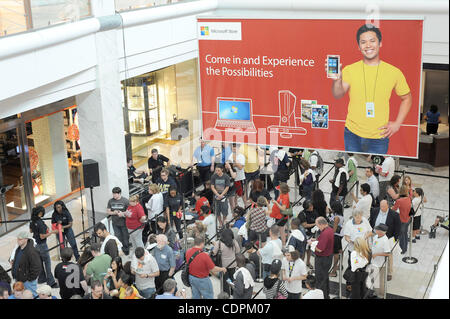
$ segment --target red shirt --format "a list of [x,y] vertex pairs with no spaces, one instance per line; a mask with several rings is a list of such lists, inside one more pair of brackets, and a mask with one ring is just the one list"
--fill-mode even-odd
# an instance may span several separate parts
[[130,205],[127,210],[131,212],[131,216],[130,217],[126,217],[126,225],[128,229],[134,229],[138,228],[143,225],[140,221],[140,220],[144,215],[145,217],[145,213],[142,206],[138,203],[137,205],[133,206]]
[[[209,276],[209,272],[215,267],[215,265],[208,254],[204,252],[200,252],[189,265],[189,274],[199,278],[205,278]],[[195,252],[200,250],[200,248],[193,247],[186,252],[186,262],[188,262],[191,257]]]
[[205,197],[201,197],[196,201],[195,210],[199,216],[199,220],[205,220],[203,219],[207,216],[204,216],[202,214],[201,208],[202,206],[206,206],[210,207],[210,205],[208,199]]
[[[282,215],[278,205],[274,204],[272,207],[272,211],[270,215],[270,217],[277,219],[287,218],[287,216]],[[288,208],[289,208],[290,203],[289,199],[289,195],[288,193],[286,194],[280,194],[280,195],[277,201],[281,206],[285,205],[287,209]]]
[[411,208],[411,199],[408,197],[401,197],[396,200],[395,204],[392,209],[395,210],[399,209],[400,211],[400,221],[403,223],[407,223],[410,219],[409,213]]
[[333,254],[334,240],[334,232],[332,228],[330,227],[326,227],[321,233],[318,238],[318,243],[316,247],[317,248],[321,250],[321,252],[315,251],[316,256],[329,256]]

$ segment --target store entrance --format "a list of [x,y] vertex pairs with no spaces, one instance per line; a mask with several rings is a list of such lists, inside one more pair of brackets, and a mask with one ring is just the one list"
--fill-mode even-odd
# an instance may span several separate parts
[[[25,219],[29,218],[27,206],[32,201],[29,194],[26,190],[26,186],[24,180],[25,170],[24,165],[27,156],[23,151],[22,143],[20,141],[22,136],[21,125],[16,127],[0,130],[0,221],[13,221],[17,219]],[[0,223],[0,235],[17,227],[21,223]]]

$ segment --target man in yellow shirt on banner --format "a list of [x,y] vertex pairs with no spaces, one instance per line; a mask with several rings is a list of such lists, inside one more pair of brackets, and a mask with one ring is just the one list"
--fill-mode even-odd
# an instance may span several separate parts
[[[366,24],[358,29],[356,37],[359,49],[363,55],[363,59],[347,66],[341,71],[342,64],[339,65],[339,73],[332,76],[332,93],[335,98],[340,99],[349,91],[349,102],[344,134],[345,152],[360,152],[374,154],[388,154],[389,138],[399,130],[412,105],[412,98],[410,89],[401,70],[381,60],[379,56],[379,52],[382,45],[382,35],[378,28],[370,24]],[[390,106],[389,101],[393,90],[400,97],[401,101],[397,118],[393,123],[389,121]]]

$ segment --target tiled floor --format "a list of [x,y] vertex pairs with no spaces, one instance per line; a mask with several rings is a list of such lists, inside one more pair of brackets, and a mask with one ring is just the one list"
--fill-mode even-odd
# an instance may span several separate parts
[[[402,261],[402,256],[398,252],[394,254],[394,273],[392,281],[388,282],[388,293],[408,298],[423,299],[436,263],[443,252],[449,238],[449,234],[447,230],[439,228],[435,239],[429,239],[427,235],[422,235],[420,240],[412,246],[412,256],[418,259],[418,264],[407,264]],[[423,228],[427,231],[437,215],[448,215],[449,193],[448,179],[426,177],[411,175],[414,184],[415,183],[422,187],[428,200],[422,219]],[[29,228],[25,225],[0,238],[0,263],[5,269],[9,269],[8,258],[16,242],[16,236],[21,230]],[[74,230],[76,234],[82,232],[80,198],[70,201],[67,205],[74,218]],[[408,167],[401,166],[400,170],[404,169],[409,172],[413,172],[443,176],[449,177],[449,171],[448,167],[437,169],[433,171],[424,168]],[[321,188],[324,192],[328,201],[331,186],[328,181],[332,173],[321,182]],[[323,152],[322,156],[326,162],[332,162],[338,153],[333,152]],[[160,153],[165,154],[170,153],[170,145],[159,144]],[[212,278],[215,295],[219,293],[220,288],[219,279]],[[360,166],[368,166],[364,157],[358,155],[357,159]],[[53,268],[57,263],[56,249],[52,252]],[[56,244],[55,238],[51,236],[48,240],[50,248]],[[365,180],[364,170],[360,169],[357,174],[361,180]],[[291,199],[300,198],[291,186]],[[351,209],[346,209],[344,215],[347,220],[351,214]],[[263,285],[258,283],[253,291],[258,291]],[[260,293],[255,299],[264,299],[264,294]],[[328,171],[331,165],[326,163],[324,172]],[[84,200],[85,217],[88,208]],[[331,278],[331,282],[339,282],[338,278]],[[178,273],[175,278],[182,285]],[[300,205],[294,208],[297,212],[301,209]],[[293,187],[293,177],[288,183]],[[188,162],[187,158],[183,157],[183,163]],[[187,289],[188,297],[191,289]],[[261,163],[265,162],[262,155]],[[346,258],[344,258],[344,266],[346,263]],[[56,295],[58,290],[54,290]],[[82,235],[78,241],[80,242]]]

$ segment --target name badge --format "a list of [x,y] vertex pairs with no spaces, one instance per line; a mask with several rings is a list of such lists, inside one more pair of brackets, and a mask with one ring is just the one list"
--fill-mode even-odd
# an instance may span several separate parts
[[161,258],[164,259],[166,259],[166,255],[162,254],[161,253]]
[[366,117],[369,118],[374,118],[375,116],[375,110],[374,103],[372,102],[366,102]]

